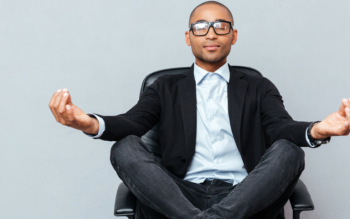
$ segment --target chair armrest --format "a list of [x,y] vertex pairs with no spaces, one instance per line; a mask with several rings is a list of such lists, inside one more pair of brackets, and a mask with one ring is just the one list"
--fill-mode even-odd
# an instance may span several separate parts
[[295,188],[290,198],[290,200],[291,206],[294,211],[303,211],[314,210],[314,205],[310,195],[304,183],[299,179]]
[[120,183],[119,187],[118,188],[116,198],[114,210],[114,215],[117,216],[130,216],[135,214],[136,202],[136,197],[132,194],[128,188],[124,183]]

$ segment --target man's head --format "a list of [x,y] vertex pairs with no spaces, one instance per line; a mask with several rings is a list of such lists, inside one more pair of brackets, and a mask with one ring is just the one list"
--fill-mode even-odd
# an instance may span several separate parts
[[[229,54],[231,49],[231,45],[234,45],[237,39],[237,30],[233,30],[231,29],[229,34],[225,35],[219,35],[215,33],[213,27],[210,27],[208,33],[204,36],[198,36],[194,35],[192,31],[186,31],[185,36],[187,45],[191,46],[193,54],[196,58],[196,63],[204,65],[216,65],[220,66],[226,62],[226,58]],[[192,12],[190,16],[189,23],[189,28],[192,23],[200,21],[212,22],[217,21],[230,21],[233,27],[233,17],[229,9],[221,3],[213,1],[209,1],[201,4],[196,7]]]

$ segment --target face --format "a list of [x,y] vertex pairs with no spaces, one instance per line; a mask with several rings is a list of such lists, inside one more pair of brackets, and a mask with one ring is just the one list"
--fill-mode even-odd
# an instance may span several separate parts
[[[211,26],[207,35],[203,36],[197,36],[193,35],[192,31],[186,31],[185,36],[187,45],[191,46],[193,54],[196,58],[197,65],[201,62],[202,64],[209,63],[220,63],[224,64],[226,62],[226,58],[229,54],[231,49],[231,45],[234,45],[237,39],[237,30],[231,30],[229,34],[225,35],[217,35]],[[199,21],[203,21],[212,22],[218,20],[224,20],[229,21],[233,24],[232,18],[229,12],[222,6],[214,5],[208,4],[210,5],[204,5],[196,9],[189,23],[194,23]]]

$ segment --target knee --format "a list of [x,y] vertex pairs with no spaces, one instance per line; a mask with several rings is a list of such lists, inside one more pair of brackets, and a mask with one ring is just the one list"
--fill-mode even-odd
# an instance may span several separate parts
[[270,150],[274,155],[275,157],[279,158],[280,162],[281,162],[289,166],[294,166],[299,169],[303,170],[304,169],[305,161],[305,154],[303,150],[300,147],[293,143],[285,139],[281,139],[273,143]]
[[117,142],[112,146],[110,154],[110,158],[111,162],[113,165],[120,164],[124,164],[127,162],[131,161],[133,156],[132,155],[135,151],[135,147],[139,144],[137,144],[140,140],[140,138],[134,135],[128,135]]

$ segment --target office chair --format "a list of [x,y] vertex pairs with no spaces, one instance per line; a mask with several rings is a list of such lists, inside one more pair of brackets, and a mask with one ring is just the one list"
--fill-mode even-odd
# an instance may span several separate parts
[[[140,203],[137,199],[130,191],[124,183],[121,183],[118,188],[115,204],[114,211],[114,215],[118,217],[121,216],[125,216],[131,219],[139,219],[143,218],[141,214]],[[305,211],[314,210],[314,206],[310,195],[304,183],[300,180],[299,180],[292,195],[290,199],[291,206],[293,210],[293,219],[300,219],[300,212]],[[159,139],[158,132],[158,125],[155,125],[154,127],[141,137],[142,141],[146,143],[152,152],[155,156],[158,162],[161,161],[161,155]],[[144,91],[145,88],[151,84],[160,76],[170,74],[180,74],[190,69],[187,67],[183,67],[181,68],[176,68],[168,69],[157,71],[146,76],[142,84],[140,94]],[[261,73],[254,69],[246,67],[238,66],[230,66],[248,74],[257,74],[262,75]]]

